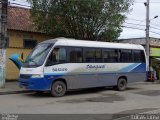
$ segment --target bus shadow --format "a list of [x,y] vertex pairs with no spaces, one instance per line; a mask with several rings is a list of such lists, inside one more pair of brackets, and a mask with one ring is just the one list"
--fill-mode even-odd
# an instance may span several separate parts
[[93,94],[102,92],[106,90],[108,91],[113,90],[115,89],[112,87],[100,87],[98,88],[93,88],[81,89],[68,91],[66,94],[66,96],[68,96],[73,95],[71,96],[75,95],[88,94]]
[[129,91],[140,90],[142,88],[134,87],[127,87],[125,91]]
[[[67,91],[67,92],[64,97],[67,96],[65,97],[70,96],[83,95],[87,94],[91,94],[100,93],[104,91],[117,91],[117,92],[119,91],[112,87],[101,87],[99,88],[91,88],[83,89],[73,90]],[[38,98],[39,96],[39,98],[52,97],[50,93],[51,92],[38,92],[40,93],[35,92],[31,92],[27,94],[27,96],[34,97]],[[128,88],[124,91],[132,91],[137,90],[140,88],[130,87],[126,87]]]
[[[109,91],[114,90],[113,87],[102,87],[104,88],[100,87],[102,88],[91,88],[83,89],[73,90],[67,91],[67,92],[64,97],[67,96],[81,95],[86,94],[92,94],[99,93],[106,90]],[[41,97],[39,98],[48,97],[52,97],[50,93],[48,92],[31,92],[27,94],[24,94],[30,97]]]

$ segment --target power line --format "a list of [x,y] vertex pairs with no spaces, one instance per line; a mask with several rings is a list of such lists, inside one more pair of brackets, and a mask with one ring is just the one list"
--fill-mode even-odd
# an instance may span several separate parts
[[154,21],[152,21],[152,22],[160,25],[160,22]]
[[155,34],[160,35],[160,33],[155,32],[151,31],[148,31]]
[[160,27],[160,24],[155,24],[151,23],[151,25],[158,27]]
[[[160,3],[160,2],[149,2],[154,4],[155,3]],[[143,2],[133,2],[136,3],[145,3]]]
[[[133,21],[143,22],[147,19],[140,20],[140,19],[128,18],[126,19]],[[151,18],[150,21],[150,22],[159,23],[160,25],[160,22],[154,21],[153,22]],[[154,17],[153,19],[155,19]]]
[[[125,23],[130,25],[134,25],[134,27],[139,26],[143,26],[144,28],[145,25],[136,24],[132,23],[125,22]],[[158,30],[160,30],[160,28],[154,27],[155,26],[150,26],[150,28]]]
[[[143,31],[145,31],[145,29],[138,28],[134,27],[124,26],[121,27],[132,29],[135,29]],[[148,31],[155,34],[160,35],[160,33],[159,33],[152,31]]]
[[138,24],[126,22],[124,22],[124,23],[137,26],[146,26],[144,25]]
[[125,26],[123,25],[122,27],[133,29],[141,30],[145,31],[145,29],[135,27]]
[[156,27],[151,26],[149,27],[157,30],[160,30],[160,29]]
[[127,19],[136,21],[140,21],[140,22],[145,20],[141,20],[132,18],[128,18]]

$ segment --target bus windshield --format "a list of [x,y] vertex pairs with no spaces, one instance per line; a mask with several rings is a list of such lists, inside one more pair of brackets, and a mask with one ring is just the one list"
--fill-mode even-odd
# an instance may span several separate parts
[[43,65],[44,62],[47,56],[53,45],[54,44],[44,43],[42,44],[38,44],[29,55],[26,60],[22,65],[24,67],[37,67]]

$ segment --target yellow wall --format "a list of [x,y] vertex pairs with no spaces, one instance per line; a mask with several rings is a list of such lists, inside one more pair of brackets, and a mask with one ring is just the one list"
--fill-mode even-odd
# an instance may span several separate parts
[[40,42],[51,38],[51,36],[47,36],[43,34],[33,33],[28,32],[16,31],[12,30],[8,30],[9,43],[9,47],[7,48],[6,59],[6,79],[9,80],[16,80],[18,78],[19,72],[18,68],[15,66],[13,62],[9,60],[9,58],[11,55],[12,54],[21,54],[23,51],[24,55],[24,58],[26,58],[29,53],[32,49],[24,49],[23,46],[23,39],[28,39],[37,40],[37,42]]
[[47,39],[52,38],[51,36],[47,36],[44,34],[35,33],[27,32],[17,31],[11,30],[13,31],[9,30],[8,32],[9,40],[9,47],[23,48],[23,39],[27,39],[38,40],[36,41],[40,42]]
[[9,48],[7,49],[6,60],[6,79],[9,80],[14,80],[18,78],[19,72],[18,68],[16,67],[14,63],[10,60],[9,59],[9,58],[11,55],[16,53],[17,54],[21,54],[23,52],[25,56],[23,57],[26,57],[29,53],[31,50],[32,49],[28,49],[14,48]]

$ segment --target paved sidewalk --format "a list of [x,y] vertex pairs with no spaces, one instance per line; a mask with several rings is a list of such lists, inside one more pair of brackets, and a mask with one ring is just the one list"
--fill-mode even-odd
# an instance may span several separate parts
[[0,95],[11,94],[16,94],[28,92],[30,91],[23,89],[25,88],[20,88],[17,81],[10,81],[5,83],[5,87],[4,88],[0,88]]

